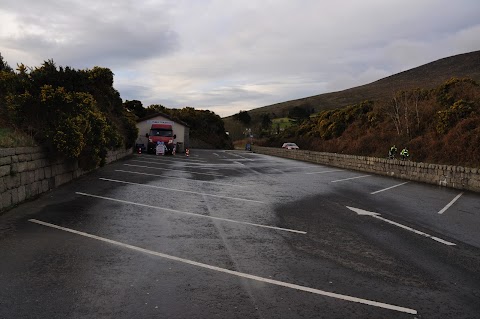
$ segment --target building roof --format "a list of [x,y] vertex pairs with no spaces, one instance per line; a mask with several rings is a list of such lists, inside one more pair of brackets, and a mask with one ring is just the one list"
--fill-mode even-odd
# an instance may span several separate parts
[[145,121],[156,117],[161,116],[184,126],[188,127],[190,126],[186,123],[180,120],[176,119],[171,116],[164,113],[158,112],[159,113],[155,113],[136,120],[137,123]]

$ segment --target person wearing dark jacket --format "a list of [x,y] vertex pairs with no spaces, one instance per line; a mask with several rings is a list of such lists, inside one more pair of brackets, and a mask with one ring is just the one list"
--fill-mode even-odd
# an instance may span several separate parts
[[390,148],[389,153],[389,157],[390,159],[394,159],[397,152],[397,149],[395,145],[394,145]]

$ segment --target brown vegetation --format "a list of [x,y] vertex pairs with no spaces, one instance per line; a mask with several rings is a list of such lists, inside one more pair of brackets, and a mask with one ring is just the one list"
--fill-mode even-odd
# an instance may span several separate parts
[[[284,142],[295,142],[304,149],[359,155],[386,157],[390,147],[394,144],[400,149],[409,147],[412,160],[446,164],[480,167],[480,109],[479,104],[480,88],[480,50],[438,60],[365,85],[338,92],[333,92],[267,106],[248,111],[252,120],[250,126],[258,144],[279,147]],[[309,112],[316,112],[314,119],[295,119],[298,124],[287,128],[283,131],[270,128],[269,132],[262,127],[260,119],[266,117],[272,120],[289,115],[296,108],[301,108]],[[234,139],[246,137],[242,132],[246,126],[231,116],[224,119],[225,127]]]
[[404,146],[409,149],[413,160],[434,163],[480,167],[480,86],[471,79],[462,79],[454,78],[431,90],[413,90],[396,92],[388,101],[367,101],[348,107],[320,112],[319,116],[306,121],[300,125],[292,128],[263,142],[264,145],[277,146],[287,140],[297,141],[301,148],[329,152],[383,157],[387,156],[388,150],[394,143],[400,151]]

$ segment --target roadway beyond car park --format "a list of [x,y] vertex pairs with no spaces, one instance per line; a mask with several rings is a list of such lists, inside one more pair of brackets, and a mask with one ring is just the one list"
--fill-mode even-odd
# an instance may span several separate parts
[[0,318],[456,318],[479,318],[480,307],[480,195],[451,189],[240,151],[193,150],[189,157],[137,154],[107,166],[18,207],[0,217]]

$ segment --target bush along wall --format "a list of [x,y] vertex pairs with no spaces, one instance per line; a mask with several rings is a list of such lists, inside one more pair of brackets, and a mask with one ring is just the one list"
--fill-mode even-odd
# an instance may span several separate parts
[[133,147],[138,131],[135,124],[134,117],[125,110],[119,93],[113,87],[113,72],[107,68],[96,67],[84,70],[76,70],[69,67],[57,67],[52,60],[46,62],[39,68],[29,68],[20,64],[16,72],[11,69],[0,70],[0,120],[14,128],[24,132],[33,137],[39,145],[47,147],[54,155],[58,154],[71,159],[82,159],[79,163],[82,168],[87,170],[104,164],[108,151],[124,148]]

